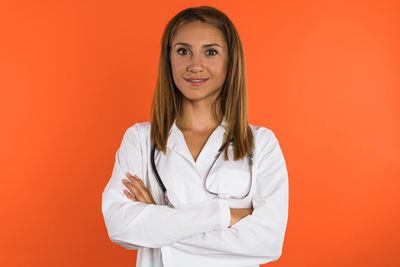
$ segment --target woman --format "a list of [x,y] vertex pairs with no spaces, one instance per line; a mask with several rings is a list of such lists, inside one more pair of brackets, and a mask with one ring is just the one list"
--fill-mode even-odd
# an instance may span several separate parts
[[240,39],[231,21],[221,12],[214,8],[202,6],[181,11],[166,26],[163,35],[156,90],[152,105],[152,121],[135,124],[127,129],[117,153],[113,173],[102,195],[102,210],[110,240],[128,249],[138,249],[137,266],[219,266],[253,266],[277,260],[281,254],[288,214],[288,181],[285,161],[275,135],[269,129],[248,124],[244,59]]

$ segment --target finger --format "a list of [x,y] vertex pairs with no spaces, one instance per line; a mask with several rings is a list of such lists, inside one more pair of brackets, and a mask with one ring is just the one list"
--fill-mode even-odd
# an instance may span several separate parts
[[128,180],[127,179],[123,179],[123,183],[136,198],[138,201],[142,202],[143,199],[141,191],[139,187],[141,186],[136,182],[137,183],[132,183]]
[[137,192],[135,192],[136,195],[142,197],[145,201],[149,201],[151,200],[148,195],[149,195],[149,193],[144,183],[136,174],[133,176],[128,173],[127,176],[131,182],[137,190]]
[[142,179],[140,179],[135,173],[134,178],[136,178],[137,182],[138,180],[140,184],[141,183],[143,186],[144,184],[144,183]]
[[134,195],[129,192],[129,191],[125,189],[124,192],[127,197],[133,201],[137,201]]
[[151,204],[155,204],[155,203],[147,189],[143,181],[135,174],[136,175],[131,175],[130,173],[126,173],[127,177],[134,187],[134,190],[138,190],[133,193],[135,194],[138,201],[145,203]]
[[127,177],[132,183],[137,182],[142,185],[144,186],[144,184],[142,180],[135,174],[136,175],[132,175],[129,173],[127,173]]
[[151,195],[147,189],[142,179],[140,179],[136,174],[132,177],[140,184],[140,190],[142,194],[142,196],[146,199],[146,203],[153,204],[155,203]]
[[136,177],[136,173],[135,175],[131,175],[129,172],[126,176],[132,183],[137,182],[139,182],[140,179]]
[[136,175],[134,176],[128,173],[127,172],[127,177],[130,181],[131,183],[136,184],[137,182],[138,186],[140,185],[144,186],[144,185],[141,179],[139,179]]

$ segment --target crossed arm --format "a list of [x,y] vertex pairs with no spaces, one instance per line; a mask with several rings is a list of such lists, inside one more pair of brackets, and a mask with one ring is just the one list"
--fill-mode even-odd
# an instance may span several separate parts
[[[156,205],[151,195],[145,186],[143,181],[137,175],[133,175],[128,172],[126,174],[127,179],[123,179],[123,183],[128,189],[124,189],[124,193],[129,199],[133,201],[137,201],[146,204],[152,204]],[[253,212],[253,208],[230,208],[230,222],[229,227],[236,223],[240,220]]]
[[[262,148],[258,153],[257,182],[255,194],[252,199],[254,209],[232,209],[226,200],[214,199],[177,209],[173,209],[164,205],[156,205],[140,178],[135,178],[126,173],[130,170],[137,170],[141,166],[132,166],[128,168],[127,158],[133,162],[132,157],[137,153],[141,154],[133,131],[129,136],[125,136],[117,155],[112,177],[103,194],[102,210],[110,238],[113,242],[130,249],[136,249],[142,247],[153,247],[172,246],[176,249],[200,257],[207,257],[212,254],[214,258],[227,259],[233,259],[241,262],[241,266],[264,263],[276,260],[280,257],[286,228],[288,205],[288,182],[285,162],[277,140],[273,134],[268,134],[264,144],[258,144]],[[123,184],[121,177],[127,175],[127,183]]]

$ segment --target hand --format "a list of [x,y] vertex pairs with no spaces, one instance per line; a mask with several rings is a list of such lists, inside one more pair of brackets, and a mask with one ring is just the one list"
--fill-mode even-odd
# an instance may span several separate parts
[[243,218],[253,213],[253,208],[230,208],[231,215],[231,219],[229,227],[230,227],[234,224],[241,220]]
[[148,204],[156,204],[145,186],[143,182],[139,177],[135,176],[132,176],[129,172],[125,174],[129,180],[123,179],[123,183],[129,190],[129,191],[125,189],[124,192],[127,197],[133,201],[137,201]]

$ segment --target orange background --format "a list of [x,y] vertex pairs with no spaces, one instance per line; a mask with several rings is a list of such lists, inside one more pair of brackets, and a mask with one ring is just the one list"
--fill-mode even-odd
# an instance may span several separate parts
[[201,5],[212,5],[226,13],[236,25],[244,46],[248,81],[249,113],[250,124],[272,128],[280,142],[287,164],[290,183],[289,217],[282,257],[270,266],[400,266],[398,255],[400,235],[399,227],[400,125],[400,1],[176,1],[4,1],[0,1],[0,50],[1,174],[0,266],[135,266],[136,251],[129,251],[109,242],[101,212],[101,194],[111,175],[115,155],[125,130],[135,122],[148,121],[151,100],[155,83],[161,33],[170,18],[184,8]]

